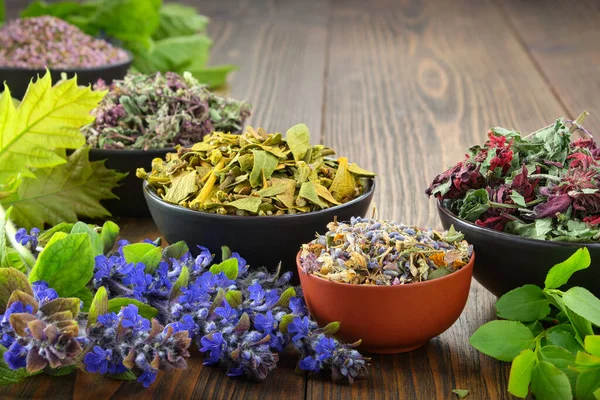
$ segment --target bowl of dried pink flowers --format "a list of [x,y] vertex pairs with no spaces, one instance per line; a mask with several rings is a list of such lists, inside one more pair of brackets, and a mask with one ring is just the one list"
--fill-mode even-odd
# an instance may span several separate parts
[[132,56],[126,51],[113,45],[107,41],[89,36],[74,26],[58,18],[50,16],[43,16],[33,18],[15,19],[0,27],[0,92],[4,90],[4,82],[10,87],[12,98],[23,99],[31,80],[43,75],[49,69],[54,82],[60,80],[63,73],[70,78],[77,74],[77,80],[80,85],[89,85],[101,79],[108,83],[124,77],[132,62]]
[[[478,258],[474,272],[475,278],[492,293],[499,296],[515,288],[528,284],[543,285],[549,266],[560,263],[579,248],[586,246],[595,260],[600,257],[600,150],[592,137],[581,125],[580,121],[560,120],[525,137],[514,131],[496,127],[488,132],[488,139],[483,146],[473,146],[467,152],[466,159],[436,177],[425,193],[438,199],[438,209],[442,224],[446,228],[452,225],[465,234],[465,238],[477,248]],[[600,290],[600,269],[592,267],[576,275],[569,282],[569,286],[582,286],[597,294]],[[571,140],[575,129],[585,133],[584,139]]]
[[107,86],[102,80],[93,85],[95,90],[109,90],[98,107],[92,112],[96,118],[93,123],[84,127],[82,131],[91,147],[90,160],[106,160],[106,167],[128,174],[114,192],[120,199],[102,202],[113,215],[143,217],[150,216],[144,197],[141,183],[136,177],[136,169],[141,168],[150,168],[153,158],[163,158],[169,153],[176,151],[175,146],[190,146],[214,131],[240,133],[247,118],[250,114],[250,107],[248,103],[223,97],[209,91],[207,86],[200,84],[190,73],[178,74],[170,72],[147,75],[138,73],[131,73]]
[[469,292],[475,258],[472,246],[463,239],[463,235],[452,228],[442,233],[429,229],[422,229],[392,222],[356,217],[352,217],[349,222],[331,222],[328,226],[328,231],[302,247],[297,256],[297,267],[306,303],[313,317],[322,325],[336,320],[340,322],[339,337],[352,342],[361,339],[361,348],[371,353],[392,354],[414,350],[445,331],[457,320],[465,307]]

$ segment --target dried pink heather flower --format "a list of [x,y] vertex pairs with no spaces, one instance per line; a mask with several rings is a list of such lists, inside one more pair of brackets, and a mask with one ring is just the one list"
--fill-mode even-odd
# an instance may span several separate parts
[[59,69],[90,68],[115,64],[127,61],[129,57],[126,51],[113,46],[106,41],[89,36],[76,27],[58,18],[49,16],[19,19],[10,21],[0,28],[0,66],[11,67],[18,67],[34,69],[43,68]]

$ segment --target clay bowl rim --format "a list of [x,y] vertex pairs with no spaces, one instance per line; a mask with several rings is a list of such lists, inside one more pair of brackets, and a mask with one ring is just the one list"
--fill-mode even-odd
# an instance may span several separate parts
[[555,241],[536,239],[523,237],[515,234],[498,231],[488,228],[479,226],[471,222],[461,219],[441,204],[441,200],[437,200],[437,206],[438,210],[450,218],[466,225],[476,233],[480,235],[485,235],[494,237],[501,240],[516,241],[521,241],[525,243],[529,243],[533,245],[547,247],[587,247],[600,248],[600,242],[571,242]]
[[62,68],[49,67],[33,68],[13,66],[0,66],[0,72],[8,71],[12,71],[35,72],[44,73],[47,71],[59,73],[65,73],[94,72],[99,72],[104,71],[108,69],[124,67],[125,66],[129,67],[133,62],[134,58],[132,54],[125,49],[118,47],[126,52],[128,56],[127,60],[111,64],[101,65],[102,66],[86,67]]
[[155,201],[168,209],[177,212],[187,213],[188,215],[203,216],[217,220],[232,220],[265,221],[274,220],[278,221],[285,220],[293,220],[307,217],[308,216],[323,216],[329,213],[360,202],[371,196],[374,192],[376,187],[376,182],[375,177],[369,178],[371,183],[370,188],[358,197],[346,203],[333,207],[317,211],[292,215],[270,216],[248,216],[226,215],[217,214],[194,210],[167,202],[160,198],[154,191],[150,189],[147,179],[143,181],[143,191]]
[[442,281],[452,279],[459,279],[452,277],[462,274],[470,274],[472,280],[475,260],[475,252],[474,250],[468,263],[457,271],[442,277],[426,281],[400,285],[358,285],[333,281],[303,272],[300,257],[302,252],[302,248],[297,254],[296,261],[298,272],[300,276],[304,274],[310,279],[314,279],[322,283],[342,286],[349,288],[357,288],[351,290],[368,290],[372,291],[383,290],[410,290],[409,287],[421,287],[437,285]]

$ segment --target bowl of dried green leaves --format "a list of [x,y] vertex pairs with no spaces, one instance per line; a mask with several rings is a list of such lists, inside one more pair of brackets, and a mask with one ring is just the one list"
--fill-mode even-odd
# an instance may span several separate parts
[[444,332],[458,319],[464,308],[468,297],[473,269],[474,259],[473,247],[464,239],[464,235],[452,228],[444,233],[389,221],[355,217],[345,222],[334,221],[328,224],[327,231],[304,245],[297,255],[297,267],[306,303],[312,315],[320,325],[339,320],[340,326],[336,336],[352,342],[362,339],[361,348],[371,353],[390,354],[410,351],[422,346],[430,339]]
[[94,122],[84,127],[82,131],[91,147],[90,160],[105,160],[108,168],[128,173],[121,186],[115,189],[115,194],[121,199],[107,201],[105,205],[113,215],[128,216],[149,216],[141,185],[135,174],[137,168],[142,167],[149,168],[153,159],[164,157],[167,153],[175,151],[175,146],[191,146],[213,131],[240,133],[247,118],[250,114],[250,107],[248,103],[220,96],[210,91],[206,85],[201,85],[190,73],[178,74],[170,72],[164,74],[159,73],[148,75],[137,73],[129,73],[124,79],[115,81],[108,86],[99,80],[94,86],[94,90],[109,90],[100,104],[92,113],[96,117]]
[[144,194],[155,223],[169,242],[185,241],[192,250],[199,243],[216,253],[224,242],[233,250],[244,254],[251,265],[274,268],[281,260],[283,270],[294,270],[295,256],[301,245],[311,239],[316,232],[325,230],[328,223],[336,218],[345,219],[366,214],[375,189],[375,175],[342,157],[333,160],[334,151],[322,145],[311,145],[308,128],[303,123],[288,129],[285,138],[279,133],[267,133],[262,129],[247,128],[243,134],[235,135],[216,132],[190,147],[179,147],[176,153],[168,153],[166,159],[153,159],[151,172],[139,168],[136,175],[144,180]]

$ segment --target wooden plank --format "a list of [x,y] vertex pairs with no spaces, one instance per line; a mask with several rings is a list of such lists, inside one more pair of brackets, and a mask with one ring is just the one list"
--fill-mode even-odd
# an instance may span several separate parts
[[[210,35],[214,42],[210,64],[235,64],[240,66],[231,79],[229,95],[254,103],[253,116],[250,123],[269,129],[282,131],[299,122],[305,122],[317,133],[321,124],[323,79],[327,24],[328,1],[308,2],[261,0],[215,1],[187,1],[188,4],[198,5],[199,10],[211,18]],[[33,377],[21,384],[0,388],[0,398],[36,397],[43,398],[51,394],[52,399],[89,398],[138,398],[142,395],[146,398],[230,398],[235,393],[236,398],[278,399],[288,396],[304,395],[306,378],[294,374],[296,356],[287,355],[278,363],[279,368],[271,373],[266,382],[257,384],[244,379],[228,378],[223,370],[203,366],[201,356],[190,360],[188,370],[169,375],[160,373],[155,384],[145,391],[137,382],[120,383],[95,375],[79,372],[74,376],[57,378],[44,376]],[[122,235],[132,241],[157,236],[158,232],[150,221],[123,220],[119,222],[123,228]]]
[[250,101],[253,105],[252,115],[247,125],[283,132],[297,123],[304,122],[316,133],[321,127],[323,79],[329,1],[302,2],[290,0],[240,1],[236,3],[213,1],[200,3],[199,10],[212,18],[208,34],[214,41],[210,63],[214,65],[223,64],[234,64],[239,66],[239,71],[233,73],[229,93],[233,97]]
[[[324,122],[324,142],[363,167],[379,172],[376,200],[380,217],[423,226],[439,226],[433,200],[427,201],[423,192],[432,178],[446,167],[460,160],[466,147],[484,141],[488,127],[497,125],[517,128],[527,132],[545,125],[564,113],[546,83],[494,5],[489,1],[469,1],[441,2],[433,0],[402,2],[381,0],[373,2],[339,1],[333,5]],[[469,389],[473,398],[507,398],[508,365],[479,354],[468,343],[468,338],[480,325],[494,318],[494,297],[474,281],[465,313],[451,329],[421,349],[407,354],[374,357],[371,378],[352,386],[330,385],[318,377],[308,379],[307,398],[451,398],[453,388]],[[401,311],[389,318],[400,318]]]
[[563,104],[569,117],[575,119],[584,108],[591,113],[586,121],[585,125],[596,137],[600,137],[600,75],[600,30],[598,26],[598,16],[600,12],[600,2],[593,0],[567,1],[545,0],[530,2],[514,0],[501,0],[497,3],[506,13],[513,27],[514,32],[520,37],[523,44],[531,54],[538,67],[546,77],[555,94]]

